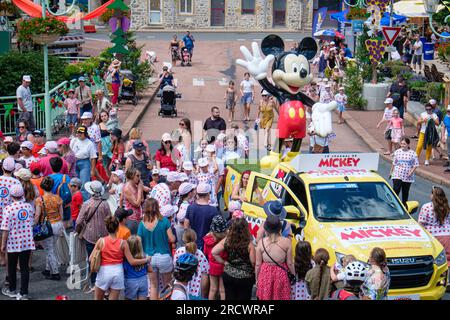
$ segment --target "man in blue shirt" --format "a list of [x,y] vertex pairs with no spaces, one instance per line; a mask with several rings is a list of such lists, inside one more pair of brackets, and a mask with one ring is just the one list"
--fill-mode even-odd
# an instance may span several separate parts
[[188,50],[192,59],[193,53],[194,43],[195,39],[194,38],[190,33],[190,31],[186,31],[186,35],[184,36],[182,40],[183,40],[185,46]]
[[445,140],[445,129],[447,132],[447,150],[449,159],[445,165],[447,167],[444,171],[444,173],[450,173],[450,106],[449,104],[446,111],[446,115],[444,118],[442,123],[443,123],[441,131],[441,140],[443,144]]
[[351,58],[349,59],[353,58],[352,52],[351,51],[348,47],[344,42],[341,42],[341,50],[344,50],[345,54],[344,53],[345,58]]

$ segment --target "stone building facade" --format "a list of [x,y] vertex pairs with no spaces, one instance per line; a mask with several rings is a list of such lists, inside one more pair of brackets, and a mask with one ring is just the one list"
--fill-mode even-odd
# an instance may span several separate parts
[[252,30],[268,30],[277,29],[306,31],[311,30],[313,13],[313,3],[309,0],[133,0],[131,4],[132,27],[136,29],[151,27],[166,29],[209,29]]

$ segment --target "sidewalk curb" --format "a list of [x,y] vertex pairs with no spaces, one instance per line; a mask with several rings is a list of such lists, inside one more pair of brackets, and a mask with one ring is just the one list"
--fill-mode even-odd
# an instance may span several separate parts
[[149,88],[145,90],[142,99],[148,99],[146,103],[141,105],[136,106],[136,107],[126,119],[122,125],[123,137],[128,140],[129,133],[133,127],[134,128],[141,119],[149,107],[155,97],[156,97],[158,85],[153,83]]
[[[383,146],[370,135],[352,116],[347,113],[343,113],[343,117],[347,125],[354,131],[356,135],[360,137],[373,151],[378,152],[383,159],[391,163],[392,159],[388,156],[384,155],[380,150]],[[421,177],[432,181],[436,183],[444,186],[450,188],[450,177],[444,175],[440,176],[436,174],[428,172],[420,167],[416,169],[416,174]],[[412,115],[407,115],[412,119],[410,120],[414,119]]]

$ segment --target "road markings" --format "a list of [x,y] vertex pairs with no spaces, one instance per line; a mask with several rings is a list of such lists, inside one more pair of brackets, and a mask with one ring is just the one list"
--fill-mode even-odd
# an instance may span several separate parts
[[193,86],[204,86],[205,84],[203,78],[193,78]]

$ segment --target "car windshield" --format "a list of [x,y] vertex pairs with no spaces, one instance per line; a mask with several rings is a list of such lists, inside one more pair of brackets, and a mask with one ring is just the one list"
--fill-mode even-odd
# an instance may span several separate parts
[[391,190],[385,183],[363,182],[359,183],[340,183],[318,184],[310,185],[310,192],[314,215],[318,221],[357,221],[380,220],[393,220],[408,219],[409,216]]

